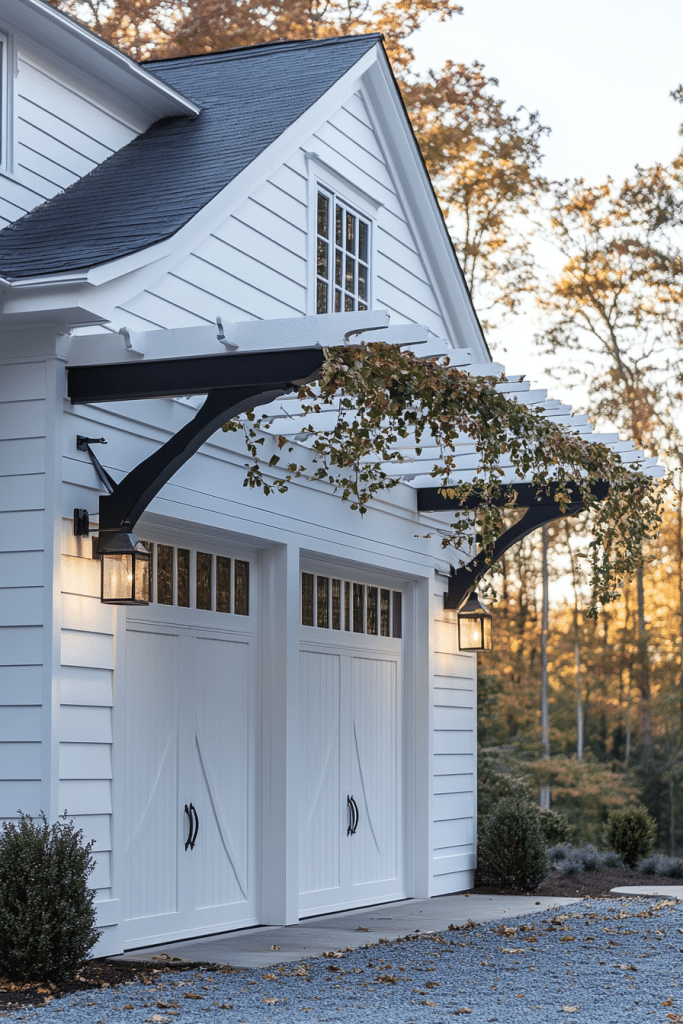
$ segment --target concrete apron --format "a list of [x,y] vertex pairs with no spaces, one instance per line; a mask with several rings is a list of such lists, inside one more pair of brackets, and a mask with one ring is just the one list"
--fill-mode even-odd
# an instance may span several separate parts
[[446,931],[449,925],[503,921],[527,914],[542,913],[582,901],[577,898],[537,898],[533,896],[500,896],[472,894],[459,894],[420,900],[416,899],[314,917],[291,926],[264,926],[133,950],[110,959],[117,960],[167,962],[171,959],[252,968],[263,968],[337,951],[346,951],[384,940],[390,941],[412,934]]

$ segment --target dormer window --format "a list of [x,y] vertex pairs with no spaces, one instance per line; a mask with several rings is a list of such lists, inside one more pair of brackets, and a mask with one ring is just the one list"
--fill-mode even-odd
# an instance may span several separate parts
[[370,221],[344,202],[335,192],[320,188],[317,193],[316,226],[316,313],[342,312],[368,309],[370,302]]

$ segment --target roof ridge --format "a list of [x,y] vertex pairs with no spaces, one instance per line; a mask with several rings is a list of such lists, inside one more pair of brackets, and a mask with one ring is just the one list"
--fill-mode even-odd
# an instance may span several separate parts
[[279,47],[313,47],[345,43],[362,39],[383,41],[384,37],[381,32],[367,32],[338,36],[334,36],[310,39],[281,39],[206,53],[189,54],[173,57],[152,59],[138,62],[141,67],[149,67],[153,65],[167,65],[174,62],[193,60],[212,59],[220,57],[247,56],[257,51]]

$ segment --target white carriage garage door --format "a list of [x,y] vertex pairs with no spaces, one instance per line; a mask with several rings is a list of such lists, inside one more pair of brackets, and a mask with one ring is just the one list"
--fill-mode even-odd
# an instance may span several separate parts
[[405,894],[404,866],[405,860],[403,760],[403,679],[401,593],[395,590],[312,573],[302,573],[302,632],[300,656],[300,803],[300,916],[402,898]]
[[176,938],[257,924],[255,844],[256,798],[256,739],[254,639],[249,626],[248,562],[171,546],[155,545],[155,602],[129,616],[126,640],[124,827],[125,948]]

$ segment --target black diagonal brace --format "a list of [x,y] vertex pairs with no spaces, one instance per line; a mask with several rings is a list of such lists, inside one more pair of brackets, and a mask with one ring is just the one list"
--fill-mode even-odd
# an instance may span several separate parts
[[151,501],[176,472],[220,426],[235,416],[296,390],[303,384],[317,379],[324,359],[323,349],[310,347],[292,350],[114,364],[106,366],[74,367],[68,369],[68,393],[72,403],[119,401],[173,395],[207,394],[206,400],[193,419],[114,487],[112,493],[99,496],[99,548],[112,533],[130,532]]
[[449,579],[448,595],[450,607],[459,607],[466,601],[469,595],[490,568],[494,564],[514,545],[540,527],[567,516],[573,516],[584,510],[584,502],[575,502],[562,509],[559,504],[550,503],[529,507],[519,521],[502,534],[492,546],[476,555],[470,562],[459,567]]

